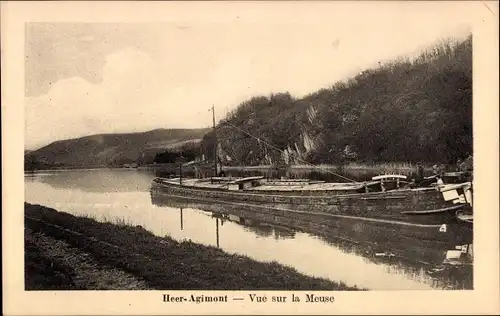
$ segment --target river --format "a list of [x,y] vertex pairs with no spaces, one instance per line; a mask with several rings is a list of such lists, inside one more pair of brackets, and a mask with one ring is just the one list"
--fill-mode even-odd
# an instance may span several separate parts
[[[472,276],[462,276],[444,280],[431,276],[432,264],[419,262],[418,258],[392,258],[381,253],[374,253],[362,244],[337,238],[328,238],[271,223],[251,221],[228,213],[223,218],[210,211],[153,202],[150,192],[151,182],[155,176],[153,173],[131,169],[99,169],[97,170],[82,170],[39,172],[25,176],[25,202],[42,205],[75,215],[91,217],[99,221],[140,225],[158,236],[169,236],[177,240],[187,239],[201,244],[217,246],[229,253],[243,254],[259,261],[275,261],[294,268],[303,274],[325,278],[372,290],[441,289],[445,283],[454,288],[472,288]],[[444,260],[447,249],[442,249]],[[385,249],[387,255],[391,249]]]

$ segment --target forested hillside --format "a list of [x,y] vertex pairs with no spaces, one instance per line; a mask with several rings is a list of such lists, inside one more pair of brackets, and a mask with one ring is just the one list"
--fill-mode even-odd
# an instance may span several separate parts
[[[217,136],[220,142],[219,151],[220,158],[227,164],[247,165],[297,163],[303,160],[313,163],[345,163],[351,161],[370,163],[379,162],[430,162],[451,163],[472,153],[472,35],[462,41],[447,40],[427,49],[414,59],[402,58],[382,64],[378,67],[364,71],[346,81],[335,83],[331,88],[318,91],[299,99],[285,92],[255,97],[242,103],[217,125]],[[208,133],[202,141],[202,152],[208,157],[212,157],[213,133]],[[263,143],[267,142],[285,151],[279,153]],[[256,140],[240,130],[249,132],[263,141]]]

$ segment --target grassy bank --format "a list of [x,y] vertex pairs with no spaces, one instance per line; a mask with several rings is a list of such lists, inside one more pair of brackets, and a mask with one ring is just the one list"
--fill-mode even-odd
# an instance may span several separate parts
[[[120,279],[129,280],[124,289],[130,289],[130,284],[134,284],[135,288],[164,289],[221,289],[244,290],[254,289],[283,290],[357,290],[344,284],[303,275],[291,268],[283,266],[275,262],[259,262],[244,256],[226,253],[218,248],[200,245],[189,241],[178,242],[168,237],[158,237],[139,226],[116,225],[109,223],[100,223],[90,218],[78,217],[38,205],[33,205],[25,203],[26,246],[25,258],[26,264],[26,286],[50,289],[59,287],[63,289],[76,287],[75,275],[86,276],[90,280],[97,274],[104,277],[109,273],[121,273]],[[68,250],[79,256],[85,255],[91,261],[88,266],[77,266],[75,261],[67,260],[64,253],[59,257],[46,250],[52,247],[40,245],[41,237],[45,243],[62,242]],[[80,288],[92,289],[97,288],[103,289],[106,283],[105,280],[96,285],[89,282],[80,282]],[[88,274],[89,267],[97,270]],[[59,262],[54,262],[55,258],[59,258]],[[51,282],[56,284],[45,285]]]
[[110,267],[103,266],[94,260],[91,255],[76,248],[72,247],[64,241],[47,236],[42,233],[26,228],[25,233],[26,257],[25,277],[27,290],[121,290],[149,289],[149,287],[141,280],[121,270]]
[[43,250],[42,246],[38,242],[36,234],[31,229],[25,229],[25,286],[27,290],[42,290],[40,289],[54,290],[63,288],[70,289],[76,288],[73,279],[75,275],[72,268],[62,263],[61,260],[55,257],[50,258]]

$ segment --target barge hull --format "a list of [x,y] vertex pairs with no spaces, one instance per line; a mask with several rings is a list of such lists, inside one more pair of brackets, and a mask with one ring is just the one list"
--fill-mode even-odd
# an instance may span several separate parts
[[302,212],[310,214],[321,213],[335,216],[358,217],[367,220],[394,221],[413,224],[430,225],[455,224],[459,222],[456,215],[463,206],[452,203],[444,200],[440,192],[432,189],[412,190],[403,190],[357,194],[327,195],[297,195],[269,192],[257,194],[249,191],[235,191],[188,187],[166,183],[154,183],[151,191],[176,196],[182,196],[200,199],[214,203],[226,202],[247,203],[256,206],[264,206],[296,212]]

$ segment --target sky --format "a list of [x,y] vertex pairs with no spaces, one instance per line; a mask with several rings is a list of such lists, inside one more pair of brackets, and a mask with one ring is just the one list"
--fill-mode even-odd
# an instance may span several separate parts
[[400,56],[414,56],[423,49],[445,38],[463,38],[471,32],[466,16],[466,9],[454,10],[455,2],[433,8],[410,4],[386,5],[386,10],[360,13],[358,8],[330,5],[327,10],[317,10],[317,18],[309,12],[276,9],[275,14],[260,15],[258,10],[240,11],[229,19],[188,19],[157,22],[125,23],[41,22],[25,24],[25,149],[35,149],[57,140],[79,137],[92,134],[145,131],[158,128],[195,128],[211,126],[212,116],[208,109],[214,104],[218,120],[241,102],[254,96],[288,91],[297,98],[330,86],[363,70]]

